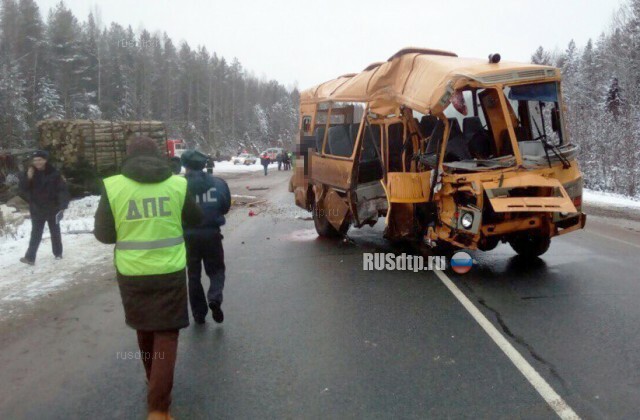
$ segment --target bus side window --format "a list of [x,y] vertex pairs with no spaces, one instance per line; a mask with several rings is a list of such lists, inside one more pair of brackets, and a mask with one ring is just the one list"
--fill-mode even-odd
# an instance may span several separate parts
[[307,135],[309,135],[311,132],[311,117],[309,116],[304,116],[302,120],[302,131]]
[[341,124],[332,127],[329,129],[326,153],[331,155],[345,157],[351,157],[354,147],[354,142],[351,136],[349,124]]

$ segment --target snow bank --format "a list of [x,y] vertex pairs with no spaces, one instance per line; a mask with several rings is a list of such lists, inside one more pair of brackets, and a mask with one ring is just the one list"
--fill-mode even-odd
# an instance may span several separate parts
[[79,283],[93,280],[90,269],[107,264],[112,258],[113,246],[100,244],[92,234],[95,213],[99,197],[92,196],[72,201],[61,222],[61,226],[64,255],[64,260],[55,260],[51,250],[50,235],[46,226],[39,250],[35,266],[29,266],[18,261],[27,251],[32,223],[28,220],[15,227],[14,234],[0,238],[0,271],[2,275],[0,279],[0,319],[10,316],[21,304],[34,304],[38,299],[56,291],[63,290]]
[[609,206],[621,208],[636,209],[640,210],[640,201],[623,195],[618,194],[595,191],[587,189],[584,189],[583,194],[583,201],[587,204],[603,206]]

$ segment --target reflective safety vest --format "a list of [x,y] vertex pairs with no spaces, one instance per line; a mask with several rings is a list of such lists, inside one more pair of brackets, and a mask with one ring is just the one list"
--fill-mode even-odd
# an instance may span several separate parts
[[186,265],[186,252],[183,235],[182,222],[182,214],[188,182],[183,177],[173,176],[160,183],[139,183],[120,174],[105,179],[104,183],[107,195],[114,218],[117,235],[115,250],[115,264],[119,273],[129,276],[155,275],[172,273],[184,269]]

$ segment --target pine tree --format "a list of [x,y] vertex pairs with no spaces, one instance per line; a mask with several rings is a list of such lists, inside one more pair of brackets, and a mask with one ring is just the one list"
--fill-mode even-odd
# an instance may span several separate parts
[[531,62],[534,64],[546,65],[550,65],[551,63],[551,56],[548,52],[544,50],[542,46],[539,46],[535,53],[531,56]]
[[44,24],[42,20],[38,6],[33,0],[20,0],[18,7],[18,17],[17,28],[19,35],[18,42],[16,46],[19,56],[23,58],[19,60],[21,72],[25,80],[26,87],[25,96],[27,100],[29,112],[28,125],[33,126],[35,121],[32,117],[35,111],[35,104],[37,92],[38,79],[43,74],[45,69],[42,64],[47,58],[45,54]]
[[82,118],[87,106],[85,102],[86,97],[81,86],[83,80],[79,77],[85,70],[84,58],[80,53],[80,45],[81,29],[75,16],[61,1],[50,13],[47,26],[47,35],[49,46],[49,52],[51,60],[51,76],[60,93],[65,111],[65,117],[72,118]]
[[607,111],[611,113],[616,121],[619,116],[622,103],[620,92],[620,88],[618,80],[615,76],[611,81],[608,91],[606,99],[606,107]]
[[0,134],[0,148],[4,148],[8,149],[29,146],[31,142],[27,135],[28,131],[27,120],[28,116],[27,101],[25,97],[25,84],[21,76],[17,64],[12,65],[4,64],[0,69]]
[[18,6],[15,0],[2,0],[0,7],[0,56],[4,62],[9,62],[19,58],[17,49],[19,36],[18,28],[19,14]]
[[37,120],[52,119],[60,119],[64,118],[64,108],[60,96],[51,80],[46,77],[42,77],[39,81],[37,90],[35,118]]

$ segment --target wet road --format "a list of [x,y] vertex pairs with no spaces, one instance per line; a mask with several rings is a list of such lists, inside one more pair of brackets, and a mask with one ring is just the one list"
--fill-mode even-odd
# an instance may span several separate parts
[[[244,184],[271,187],[262,193],[274,203],[251,218],[246,207],[235,211],[224,231],[227,268],[223,325],[208,323],[182,330],[172,412],[178,418],[556,418],[554,411],[433,272],[363,272],[362,252],[402,252],[381,239],[382,218],[378,227],[349,231],[354,243],[339,243],[316,239],[312,222],[295,217],[305,214],[292,206],[284,173],[267,176],[235,177],[231,182],[233,194],[247,194]],[[534,264],[525,264],[506,246],[473,255],[479,265],[463,276],[445,273],[481,312],[578,415],[584,418],[639,418],[640,389],[640,302],[640,277],[633,266],[640,253],[640,234],[590,219],[587,230],[553,240],[550,251]],[[101,280],[60,296],[30,317],[0,330],[0,417],[5,418],[145,418],[145,388],[141,361],[123,358],[124,353],[137,351],[134,332],[125,327],[116,284],[107,274]]]

